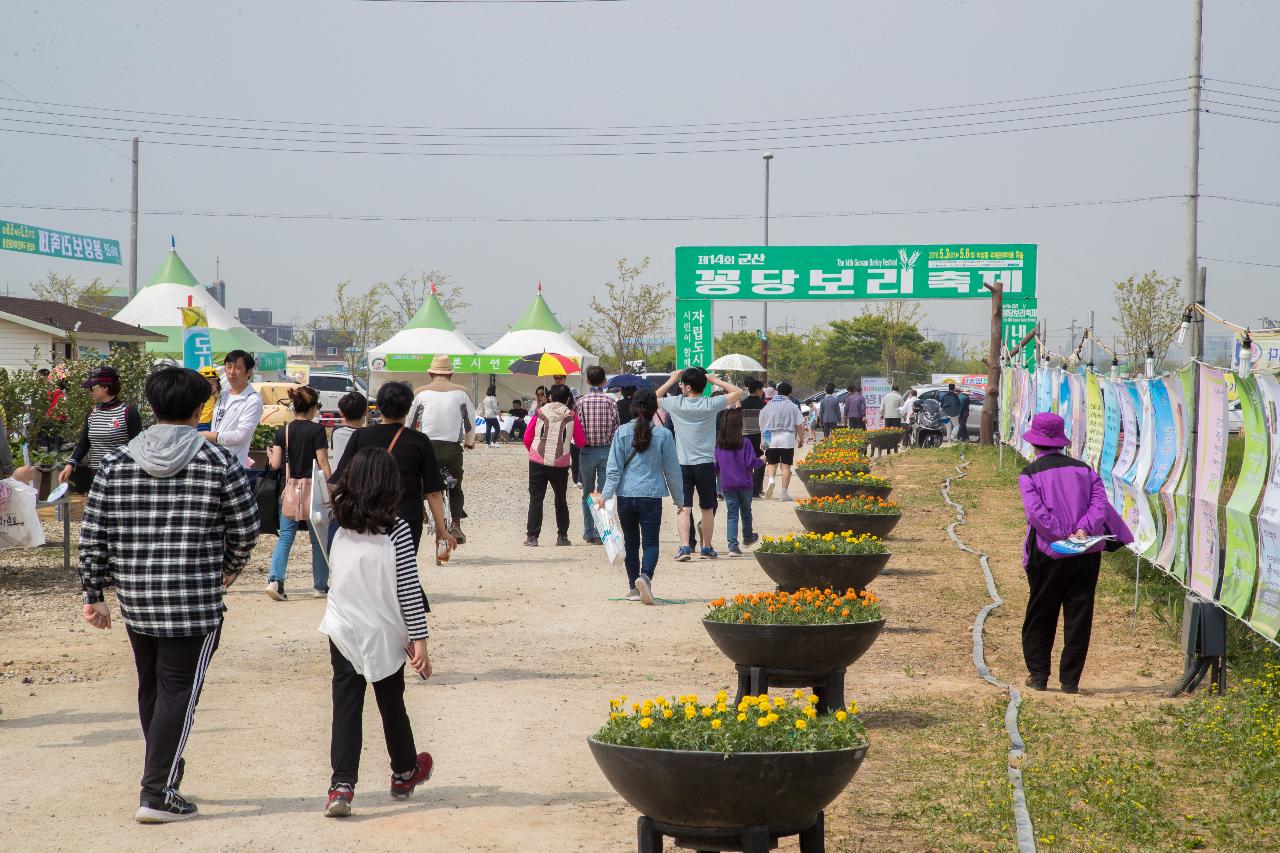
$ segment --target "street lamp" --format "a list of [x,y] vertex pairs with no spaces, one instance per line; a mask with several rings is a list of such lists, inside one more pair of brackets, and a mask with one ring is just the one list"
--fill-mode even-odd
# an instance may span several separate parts
[[[765,152],[762,156],[765,168],[764,199],[764,235],[763,245],[767,247],[769,243],[769,203],[770,181],[770,164],[774,156],[773,152]],[[764,370],[762,376],[763,382],[768,380],[768,302],[766,298],[763,302],[763,313],[761,335],[762,366]]]

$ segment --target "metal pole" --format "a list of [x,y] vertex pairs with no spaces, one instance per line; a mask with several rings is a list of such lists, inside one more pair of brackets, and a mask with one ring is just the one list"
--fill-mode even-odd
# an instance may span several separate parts
[[[1204,349],[1205,319],[1203,314],[1196,312],[1193,322],[1192,349],[1192,358],[1203,359]],[[1207,269],[1202,267],[1196,279],[1196,288],[1194,296],[1194,302],[1203,307],[1206,303]]]
[[129,283],[129,294],[131,299],[137,295],[138,243],[139,197],[139,139],[135,136],[132,140],[132,180],[131,203],[130,254]]
[[1096,369],[1096,345],[1093,336],[1095,329],[1095,313],[1092,309],[1090,312],[1089,325],[1090,336],[1089,347],[1090,370]]
[[[1195,5],[1194,26],[1194,38],[1191,77],[1191,123],[1189,177],[1187,204],[1187,258],[1184,291],[1188,303],[1196,301],[1195,290],[1199,270],[1198,255],[1198,225],[1200,118],[1202,75],[1203,11],[1203,0],[1194,0]],[[1193,353],[1193,357],[1202,357],[1203,350]]]
[[[764,202],[764,223],[763,245],[767,247],[769,243],[769,204],[770,182],[770,164],[774,155],[770,152],[766,152],[763,156],[765,167]],[[768,381],[768,299],[763,301],[762,334],[763,338],[761,343],[762,363],[764,370],[762,374],[762,381]]]

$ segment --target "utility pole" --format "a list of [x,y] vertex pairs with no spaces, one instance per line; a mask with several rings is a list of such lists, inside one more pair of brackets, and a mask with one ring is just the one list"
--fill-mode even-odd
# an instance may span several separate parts
[[1068,349],[1069,353],[1074,353],[1076,347],[1075,332],[1077,323],[1074,317],[1071,322],[1070,331],[1071,335]]
[[[1205,318],[1200,312],[1195,312],[1192,331],[1192,357],[1202,359],[1204,355],[1204,348]],[[1201,306],[1205,305],[1207,278],[1207,269],[1202,266],[1196,279],[1196,289],[1193,302]]]
[[[767,247],[769,243],[769,205],[770,183],[770,163],[774,156],[772,152],[766,152],[763,156],[765,168],[764,197],[764,233],[763,245]],[[761,343],[762,365],[764,369],[762,376],[762,381],[768,381],[768,302],[767,298],[763,301],[762,338]]]
[[132,138],[132,172],[130,250],[129,293],[131,301],[137,294],[138,244],[139,198],[139,140],[136,136]]
[[987,362],[988,370],[986,392],[981,418],[980,444],[989,445],[993,443],[995,431],[1001,371],[1000,352],[1001,348],[1003,285],[998,282],[982,285],[991,291],[991,311],[989,345]]
[[1090,370],[1096,370],[1096,346],[1094,338],[1095,326],[1095,313],[1092,309],[1090,312],[1089,327],[1090,336],[1089,347]]
[[[1187,202],[1187,259],[1184,286],[1185,299],[1188,304],[1197,302],[1197,281],[1199,276],[1198,241],[1199,160],[1200,146],[1200,117],[1202,78],[1203,6],[1203,0],[1194,0],[1195,5],[1194,26],[1194,38],[1191,77],[1191,120],[1189,182]],[[1203,355],[1202,345],[1191,355],[1198,358]]]

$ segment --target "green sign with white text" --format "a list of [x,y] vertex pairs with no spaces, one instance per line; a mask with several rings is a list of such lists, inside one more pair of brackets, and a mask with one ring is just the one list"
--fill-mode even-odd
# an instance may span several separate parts
[[934,244],[924,245],[852,246],[684,246],[676,248],[676,299],[810,301],[904,299],[916,300],[989,298],[983,284],[1003,283],[1005,299],[1036,296],[1036,244]]
[[103,263],[122,264],[119,241],[104,238],[87,236],[0,220],[0,249],[30,254]]
[[706,299],[677,299],[676,304],[676,362],[678,367],[700,366],[704,367],[714,361],[714,336],[712,322],[712,304]]
[[[450,358],[454,372],[460,374],[497,374],[508,373],[512,364],[524,357],[520,355],[459,355],[445,354]],[[374,358],[370,366],[372,370],[377,371],[408,373],[427,373],[434,355],[430,354],[397,354],[391,353],[382,358]]]

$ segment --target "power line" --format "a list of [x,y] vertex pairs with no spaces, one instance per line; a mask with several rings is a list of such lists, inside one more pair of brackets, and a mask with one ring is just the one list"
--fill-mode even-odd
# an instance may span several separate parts
[[[555,151],[544,153],[521,152],[368,150],[329,148],[303,148],[147,139],[149,145],[246,151],[263,151],[293,153],[393,156],[528,157],[597,157],[602,156],[619,157],[756,152],[759,146],[628,151]],[[1146,114],[1023,127],[983,130],[969,132],[896,138],[796,144],[769,145],[775,150],[823,149],[892,143],[946,140],[1088,126],[1177,115],[1187,111],[1181,109]],[[48,131],[0,128],[0,132],[53,137],[67,137],[119,142],[130,141],[122,138],[57,133]],[[751,140],[733,140],[734,144]],[[354,144],[347,141],[338,144]]]
[[[760,213],[714,214],[695,214],[660,216],[628,215],[600,215],[544,217],[438,215],[414,215],[240,212],[167,209],[143,210],[147,216],[181,216],[215,218],[238,218],[278,220],[461,223],[663,222],[692,221],[733,221],[759,219]],[[1185,195],[1168,194],[1107,199],[1038,202],[933,208],[782,213],[772,213],[770,218],[799,219],[1014,211],[1133,204],[1164,200],[1185,200]],[[0,201],[0,208],[72,212],[127,213],[125,208],[49,205]]]
[[1280,264],[1247,261],[1206,257],[1201,256],[1201,260],[1223,263],[1261,267],[1272,268],[1280,268]]
[[1280,91],[1280,87],[1276,86],[1245,82],[1235,81],[1231,81],[1219,78],[1204,77],[1204,81],[1209,81],[1242,87],[1253,88],[1276,91]]
[[[41,103],[30,98],[11,84],[0,78],[0,83],[18,95],[25,101],[31,104],[52,117],[55,116],[42,108]],[[121,153],[106,145],[101,141],[82,135],[82,138],[89,139],[96,142],[99,146],[124,159],[132,159]],[[72,126],[59,120],[58,123],[71,128]],[[13,100],[7,98],[4,100]]]
[[1228,117],[1262,123],[1280,124],[1280,120],[1252,116],[1218,111],[1211,111],[1206,109],[1204,112],[1209,115],[1213,115],[1223,117]]
[[358,2],[391,3],[451,4],[458,5],[473,5],[496,4],[519,5],[572,3],[610,3],[629,2],[629,0],[358,0]]

